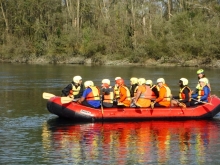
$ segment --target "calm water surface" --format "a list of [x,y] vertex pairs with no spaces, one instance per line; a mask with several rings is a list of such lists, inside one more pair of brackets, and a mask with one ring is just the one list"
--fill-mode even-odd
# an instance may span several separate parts
[[[71,82],[74,75],[81,75],[84,80],[93,80],[98,87],[103,78],[110,78],[113,85],[115,77],[120,76],[124,78],[128,85],[130,77],[134,76],[151,79],[155,82],[157,78],[163,77],[171,88],[173,95],[178,95],[178,81],[181,77],[185,77],[189,79],[189,86],[193,89],[196,85],[197,81],[196,72],[197,68],[183,68],[173,67],[165,68],[149,67],[93,66],[57,65],[36,65],[14,64],[0,64],[0,143],[0,164],[176,164],[220,164],[220,115],[218,114],[213,120],[167,121],[157,121],[114,123],[75,123],[71,121],[61,120],[54,115],[49,113],[46,108],[46,101],[42,97],[42,92],[47,92],[60,95],[62,88]],[[206,74],[211,83],[212,89],[212,94],[220,95],[219,83],[220,69],[205,69]]]

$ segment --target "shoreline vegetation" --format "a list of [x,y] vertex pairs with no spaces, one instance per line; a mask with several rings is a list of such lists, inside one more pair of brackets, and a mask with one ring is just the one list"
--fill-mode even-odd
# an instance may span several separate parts
[[127,1],[123,0],[97,0],[93,1],[83,0],[17,0],[13,1],[4,1],[0,2],[0,62],[39,64],[45,63],[52,64],[74,64],[97,65],[135,65],[158,66],[208,67],[220,67],[220,42],[219,38],[220,30],[220,1],[216,0],[185,0],[181,1],[173,0],[156,0],[152,1],[140,0],[131,0]]
[[23,58],[20,59],[4,60],[0,62],[7,63],[16,63],[35,64],[71,64],[90,65],[125,65],[144,66],[172,66],[191,67],[205,67],[216,68],[220,68],[220,60],[211,61],[208,63],[205,62],[201,60],[195,59],[193,59],[189,61],[184,61],[183,63],[170,59],[161,59],[157,60],[153,59],[149,59],[141,63],[133,63],[129,62],[129,59],[116,60],[108,59],[107,58],[97,61],[97,59],[94,63],[93,59],[89,58],[85,59],[83,57],[77,56],[79,57],[73,57],[58,59],[54,61],[54,60],[44,58],[40,57],[37,58],[35,57],[31,59],[27,59]]

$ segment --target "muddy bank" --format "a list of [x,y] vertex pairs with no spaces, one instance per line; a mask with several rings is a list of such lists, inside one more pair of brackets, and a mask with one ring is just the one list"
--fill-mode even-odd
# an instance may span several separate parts
[[206,61],[208,60],[205,61],[201,59],[195,59],[186,61],[173,59],[172,58],[168,59],[164,59],[162,58],[158,60],[152,59],[148,59],[140,63],[130,63],[128,59],[116,60],[109,59],[105,57],[106,58],[85,58],[78,56],[76,57],[62,57],[58,58],[38,57],[21,58],[13,59],[1,60],[1,62],[13,63],[17,63],[38,64],[71,64],[92,65],[124,65],[145,66],[172,66],[193,67],[209,67],[220,68],[220,60],[215,60],[217,59]]

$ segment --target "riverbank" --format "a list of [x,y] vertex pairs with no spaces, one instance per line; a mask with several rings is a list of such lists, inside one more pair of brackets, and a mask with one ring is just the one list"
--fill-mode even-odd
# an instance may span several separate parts
[[140,63],[133,63],[129,62],[129,59],[122,59],[118,60],[110,59],[106,57],[102,58],[85,58],[78,56],[74,57],[65,57],[55,58],[49,57],[51,58],[45,57],[39,57],[19,58],[13,59],[1,60],[1,62],[6,63],[17,63],[38,64],[71,64],[92,65],[116,65],[121,65],[148,66],[172,66],[193,67],[203,67],[220,68],[220,60],[208,60],[198,59],[194,59],[186,61],[181,59],[177,60],[173,58],[166,59],[162,58],[158,60],[152,59],[148,59]]

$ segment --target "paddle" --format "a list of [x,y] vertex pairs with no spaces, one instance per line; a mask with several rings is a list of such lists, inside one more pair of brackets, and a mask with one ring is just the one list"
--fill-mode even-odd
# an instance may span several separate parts
[[179,107],[181,107],[186,108],[186,104],[179,102],[180,101],[174,98],[171,98],[176,101]]
[[197,99],[191,98],[193,100],[199,103],[208,104],[212,105],[212,103],[210,103],[202,101],[198,101]]
[[43,92],[42,97],[45,99],[49,99],[53,97],[55,97],[55,95],[50,93]]
[[152,110],[154,109],[154,104],[156,103],[152,102],[151,103],[150,105]]
[[61,102],[62,104],[66,104],[72,102],[76,102],[80,99],[79,98],[75,99],[68,97],[61,97]]
[[101,106],[102,118],[104,113],[103,106],[103,101],[102,103],[103,99],[102,101],[102,95],[100,95],[100,104]]
[[72,102],[74,100],[72,98],[68,97],[61,97],[61,102],[62,104],[66,104]]

